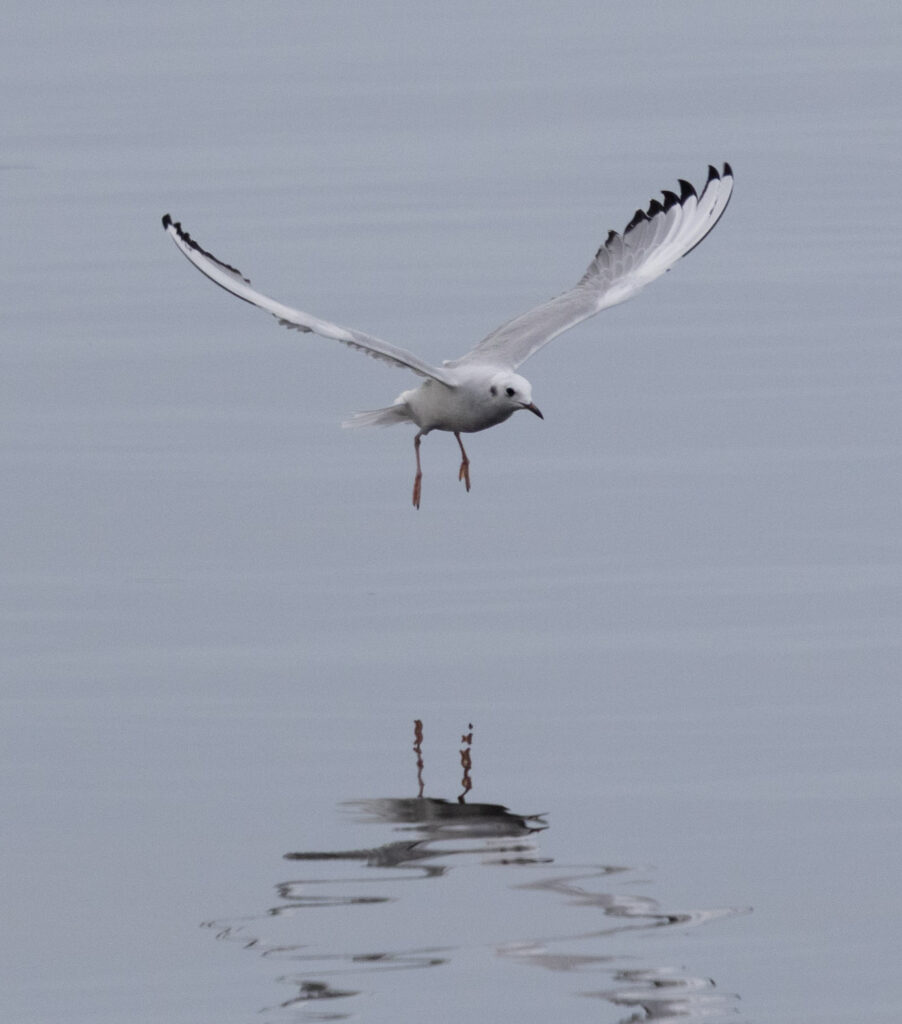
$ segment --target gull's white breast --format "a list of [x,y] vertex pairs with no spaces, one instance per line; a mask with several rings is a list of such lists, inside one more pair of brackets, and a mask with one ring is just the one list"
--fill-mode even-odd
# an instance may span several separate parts
[[512,415],[516,408],[508,406],[500,406],[491,400],[489,374],[469,375],[456,387],[452,388],[433,380],[427,380],[417,388],[402,393],[397,400],[407,406],[412,420],[425,432],[436,429],[454,432],[468,433],[481,431],[504,421]]

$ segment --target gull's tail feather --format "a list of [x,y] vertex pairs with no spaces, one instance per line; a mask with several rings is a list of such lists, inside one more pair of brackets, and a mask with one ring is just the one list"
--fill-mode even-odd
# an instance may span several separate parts
[[380,426],[384,427],[411,420],[406,403],[399,402],[391,406],[375,410],[358,412],[342,423],[344,428],[357,428],[375,426]]

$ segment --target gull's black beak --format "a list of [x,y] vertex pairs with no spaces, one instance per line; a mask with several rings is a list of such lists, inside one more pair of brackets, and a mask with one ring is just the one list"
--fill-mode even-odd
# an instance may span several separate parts
[[533,403],[531,403],[522,405],[523,409],[530,411],[541,419],[545,419],[543,415],[539,408]]

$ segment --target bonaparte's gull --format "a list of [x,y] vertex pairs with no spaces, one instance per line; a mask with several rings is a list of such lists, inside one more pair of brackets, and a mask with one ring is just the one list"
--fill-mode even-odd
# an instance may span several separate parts
[[274,315],[283,326],[328,337],[425,378],[420,386],[403,392],[390,407],[355,414],[344,426],[383,426],[412,421],[419,429],[414,440],[416,462],[412,504],[419,509],[421,492],[420,442],[423,436],[436,429],[454,433],[461,450],[460,478],[470,490],[469,462],[460,434],[477,432],[503,422],[521,408],[544,418],[532,398],[531,383],[514,371],[536,351],[564,331],[607,308],[631,298],[699,244],[713,228],[726,209],[733,187],[732,169],[727,162],[720,173],[710,165],[705,186],[699,195],[689,182],[679,179],[680,192],[663,191],[663,202],[653,198],[647,210],[638,209],[621,235],[611,230],[581,279],[573,288],[497,328],[464,356],[435,367],[409,352],[364,333],[341,327],[284,305],[256,291],[239,271],[200,247],[167,213],[162,224],[182,253],[206,276],[234,295]]

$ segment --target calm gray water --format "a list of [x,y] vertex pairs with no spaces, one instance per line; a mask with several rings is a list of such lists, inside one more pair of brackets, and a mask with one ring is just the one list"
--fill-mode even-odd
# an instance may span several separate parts
[[[13,1],[2,42],[0,532],[5,1019],[20,1024],[109,1022],[696,1020],[895,1024],[902,1016],[900,949],[900,364],[900,21],[897,4],[333,4],[36,5]],[[727,158],[737,173],[733,204],[708,241],[644,294],[562,337],[525,366],[546,421],[524,416],[470,440],[472,493],[458,484],[455,441],[438,433],[425,439],[423,509],[411,510],[412,432],[343,433],[346,413],[387,404],[412,378],[326,341],[289,332],[205,282],[175,251],[158,223],[165,211],[273,296],[439,359],[460,355],[493,326],[575,282],[600,241],[656,192]]]

